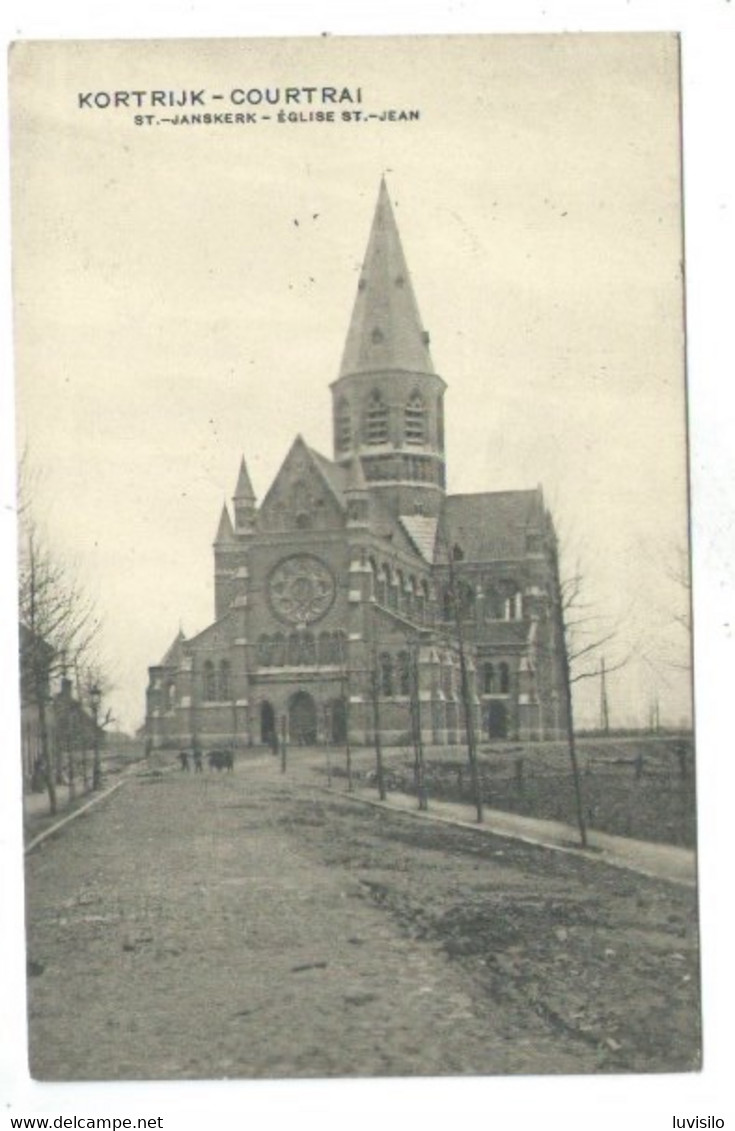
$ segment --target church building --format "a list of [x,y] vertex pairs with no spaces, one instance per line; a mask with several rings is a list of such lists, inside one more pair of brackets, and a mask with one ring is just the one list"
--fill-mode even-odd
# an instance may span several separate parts
[[214,543],[215,606],[213,623],[188,640],[181,631],[148,677],[146,728],[150,748],[274,746],[276,735],[293,745],[371,743],[377,727],[385,744],[410,744],[418,726],[426,746],[464,742],[466,703],[480,741],[557,737],[565,725],[554,530],[540,489],[453,495],[447,493],[444,429],[445,381],[435,372],[385,181],[380,189],[339,373],[332,383],[333,457],[325,458],[297,435],[264,499],[258,505],[243,458],[230,509],[223,507]]

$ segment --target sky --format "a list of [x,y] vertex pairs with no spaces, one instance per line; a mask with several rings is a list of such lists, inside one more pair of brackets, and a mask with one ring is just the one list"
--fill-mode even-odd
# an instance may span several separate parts
[[[148,665],[157,663],[180,627],[190,636],[213,620],[212,544],[222,504],[233,492],[241,453],[261,500],[296,434],[331,456],[330,383],[337,374],[381,175],[385,173],[436,369],[445,379],[449,492],[525,489],[541,483],[561,536],[567,572],[580,567],[599,634],[617,633],[606,650],[608,689],[612,725],[646,723],[654,699],[665,723],[690,720],[688,637],[678,624],[689,597],[671,571],[687,548],[686,457],[678,49],[674,35],[507,36],[355,40],[20,44],[11,58],[14,293],[18,435],[37,471],[37,507],[52,546],[75,567],[100,608],[113,711],[127,730],[142,722]],[[354,100],[336,106],[337,121],[209,125],[135,124],[135,109],[79,105],[79,94],[120,90],[202,90],[225,95],[203,109],[236,111],[230,91],[347,87]],[[599,681],[578,685],[577,722],[593,726],[599,719]],[[419,121],[339,121],[343,111],[419,110]]]

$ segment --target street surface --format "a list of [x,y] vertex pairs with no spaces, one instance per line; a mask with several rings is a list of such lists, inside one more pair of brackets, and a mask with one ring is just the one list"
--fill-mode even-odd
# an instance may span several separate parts
[[234,774],[141,771],[119,790],[27,856],[30,1057],[32,1076],[47,1080],[475,1074],[691,1070],[698,1066],[698,985],[695,896],[691,890],[510,840],[378,810],[319,787],[314,778],[293,765],[284,778],[271,757],[239,762]]

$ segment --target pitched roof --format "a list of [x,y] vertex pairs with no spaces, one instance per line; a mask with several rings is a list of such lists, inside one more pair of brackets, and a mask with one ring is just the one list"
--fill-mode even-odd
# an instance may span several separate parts
[[434,553],[438,520],[434,517],[421,515],[403,515],[399,520],[412,542],[415,548],[427,562],[432,562]]
[[544,516],[540,489],[528,490],[450,496],[446,498],[442,516],[441,538],[446,544],[442,546],[437,540],[435,560],[439,563],[446,560],[447,546],[460,546],[464,561],[518,560],[526,555],[526,535],[529,528],[537,529],[542,525]]
[[304,445],[307,451],[312,458],[322,476],[340,504],[344,506],[344,497],[347,474],[346,469],[330,460],[315,450]]
[[391,370],[403,370],[422,373],[434,373],[428,346],[428,336],[423,328],[385,181],[382,179],[366,253],[361,272],[352,316],[340,369],[340,375]]
[[185,641],[184,632],[180,629],[176,637],[166,652],[159,666],[164,667],[177,667],[183,654],[183,650],[182,646]]

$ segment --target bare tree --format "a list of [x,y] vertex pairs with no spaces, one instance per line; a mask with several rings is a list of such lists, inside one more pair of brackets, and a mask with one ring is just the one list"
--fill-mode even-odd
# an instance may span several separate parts
[[568,624],[569,596],[579,592],[576,584],[570,588],[564,589],[560,577],[557,541],[552,533],[549,548],[553,583],[552,605],[561,670],[561,693],[564,703],[568,745],[575,795],[575,800],[581,844],[583,848],[587,847],[588,842],[580,776],[577,756],[572,696],[571,659],[571,630]]
[[94,643],[99,634],[100,622],[92,602],[71,570],[48,546],[33,515],[29,497],[29,476],[26,453],[21,460],[19,504],[20,528],[18,609],[21,628],[20,668],[24,698],[35,707],[38,720],[39,752],[35,775],[44,784],[48,794],[50,811],[55,814],[57,807],[56,787],[61,767],[56,765],[51,737],[51,691],[54,679],[75,667],[89,664]]
[[615,647],[620,638],[621,623],[606,621],[586,597],[584,573],[579,563],[563,577],[561,573],[559,559],[559,547],[556,535],[552,531],[548,546],[553,584],[552,609],[556,631],[556,642],[561,670],[560,693],[564,703],[568,747],[573,779],[578,824],[582,846],[587,847],[588,840],[581,780],[577,755],[574,720],[573,685],[585,680],[600,679],[605,724],[609,729],[609,713],[606,677],[627,665],[632,657],[630,652],[619,654],[610,665],[605,661],[604,651]]
[[[570,683],[574,684],[587,680],[603,678],[603,669],[605,677],[625,667],[631,659],[632,649],[620,653],[619,645],[622,625],[619,621],[612,621],[600,614],[599,608],[588,599],[585,575],[582,566],[578,560],[572,570],[562,573],[559,563],[559,550],[556,542],[552,551],[552,569],[556,571],[559,603],[563,614]],[[610,664],[604,661],[604,653],[611,650],[618,653]]]
[[102,779],[100,746],[107,728],[115,721],[111,708],[107,707],[103,718],[100,713],[103,701],[112,689],[112,685],[102,664],[97,657],[88,657],[83,667],[80,699],[92,721],[93,763],[92,788],[96,790],[100,788]]

